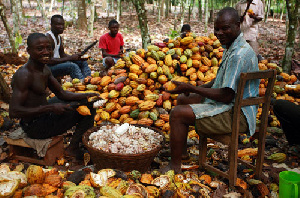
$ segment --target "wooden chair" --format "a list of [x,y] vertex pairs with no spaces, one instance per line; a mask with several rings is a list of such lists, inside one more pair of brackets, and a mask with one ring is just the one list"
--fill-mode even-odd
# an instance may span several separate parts
[[[229,180],[229,184],[232,188],[236,184],[237,174],[237,166],[239,161],[250,168],[255,169],[255,174],[257,178],[260,178],[262,174],[262,169],[264,157],[265,141],[266,132],[269,108],[270,106],[271,96],[275,80],[276,72],[275,70],[266,70],[264,71],[253,72],[245,73],[241,73],[240,79],[233,109],[233,113],[232,132],[227,135],[210,135],[199,133],[200,140],[199,147],[199,162],[200,168],[207,169],[216,173]],[[252,165],[245,161],[238,159],[238,139],[240,123],[240,117],[241,107],[245,106],[256,105],[263,103],[262,110],[261,119],[261,123],[259,128],[258,139],[258,154],[256,160],[256,166]],[[222,171],[206,163],[207,147],[207,138],[210,138],[222,143],[229,145],[228,151],[229,169],[227,172]],[[264,96],[260,97],[255,97],[251,98],[243,99],[243,94],[245,85],[247,80],[251,80],[254,79],[268,79],[268,83],[266,91]]]

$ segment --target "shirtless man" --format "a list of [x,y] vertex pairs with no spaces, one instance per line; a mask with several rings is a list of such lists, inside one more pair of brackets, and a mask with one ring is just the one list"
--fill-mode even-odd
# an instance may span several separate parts
[[[13,90],[12,97],[10,103],[9,115],[13,118],[21,118],[20,125],[28,137],[35,139],[44,139],[59,135],[76,125],[76,129],[69,146],[66,151],[67,155],[75,156],[80,152],[79,145],[83,133],[91,127],[93,127],[95,111],[92,107],[89,107],[92,115],[86,116],[80,115],[71,105],[72,103],[86,100],[88,97],[97,96],[95,93],[75,93],[64,91],[49,69],[46,65],[52,56],[52,48],[49,39],[44,34],[38,33],[33,33],[28,36],[27,43],[27,52],[29,53],[30,57],[28,61],[24,66],[20,67],[14,75],[11,83]],[[47,87],[56,95],[55,99],[47,101]]]

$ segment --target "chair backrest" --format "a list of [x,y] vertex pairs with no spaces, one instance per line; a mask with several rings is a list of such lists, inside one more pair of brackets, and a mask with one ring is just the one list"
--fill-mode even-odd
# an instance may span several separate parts
[[[241,73],[240,79],[237,92],[235,99],[235,103],[234,107],[232,127],[231,144],[231,152],[237,151],[238,147],[238,141],[239,127],[240,119],[241,107],[246,106],[263,104],[262,107],[261,122],[260,122],[258,142],[258,151],[264,151],[265,147],[265,140],[269,109],[271,100],[271,96],[273,89],[275,81],[276,74],[276,70],[266,70],[262,71],[245,73]],[[246,84],[246,81],[255,79],[268,79],[268,84],[266,90],[265,95],[256,97],[243,99],[244,88]],[[264,156],[264,152],[259,152],[257,156],[257,161],[263,162]],[[262,170],[262,163],[257,163],[256,168],[258,170]],[[258,176],[260,177],[261,171],[257,171]]]
[[[267,117],[271,100],[271,96],[273,89],[275,81],[276,74],[276,70],[265,70],[256,72],[241,73],[236,96],[235,101],[233,117],[234,122],[232,122],[232,135],[236,135],[233,133],[239,133],[239,125],[236,124],[239,123],[240,119],[241,107],[245,106],[258,105],[262,103],[263,104],[261,118],[262,118],[261,122],[261,126],[264,126],[267,122]],[[260,96],[243,99],[244,88],[248,80],[254,80],[256,79],[268,79],[268,83],[265,94],[264,96]],[[264,128],[260,127],[260,130]]]

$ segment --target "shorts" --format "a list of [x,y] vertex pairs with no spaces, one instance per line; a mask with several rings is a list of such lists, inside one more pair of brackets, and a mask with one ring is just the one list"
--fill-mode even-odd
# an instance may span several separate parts
[[[195,124],[197,131],[197,132],[205,134],[213,134],[218,135],[227,134],[232,132],[232,125],[233,111],[231,108],[231,110],[218,114],[214,116],[202,118],[196,120]],[[249,129],[246,117],[242,111],[241,109],[240,122],[240,131],[241,133],[245,133],[249,132]]]
[[[106,70],[107,66],[105,62],[105,59],[108,57],[104,57],[106,58],[103,58],[103,66]],[[111,57],[114,61],[114,63],[118,63],[116,62],[121,58],[117,58]]]

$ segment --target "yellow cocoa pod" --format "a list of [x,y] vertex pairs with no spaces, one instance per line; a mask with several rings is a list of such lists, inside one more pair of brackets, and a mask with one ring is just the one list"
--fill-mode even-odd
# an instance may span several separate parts
[[139,104],[139,107],[140,111],[147,111],[151,109],[155,106],[156,102],[148,100],[149,101],[141,102],[143,103]]
[[109,76],[104,76],[101,80],[100,85],[103,87],[107,86],[111,81],[111,77]]
[[139,76],[135,73],[129,73],[128,76],[130,80],[135,81],[138,77]]
[[189,76],[193,74],[194,73],[196,73],[196,69],[193,67],[189,68],[186,72],[186,76]]
[[109,120],[110,118],[110,114],[107,112],[106,111],[102,111],[101,114],[101,119],[104,120]]
[[180,43],[183,45],[187,45],[193,41],[193,37],[186,37],[182,39],[181,39]]
[[91,115],[91,113],[88,107],[84,105],[80,106],[76,109],[78,113],[85,116],[86,115]]
[[130,66],[130,71],[131,73],[135,73],[138,74],[140,70],[140,67],[138,65],[134,64]]
[[173,63],[172,59],[171,54],[167,54],[169,55],[166,55],[165,60],[165,65],[170,66],[172,66],[172,61]]

